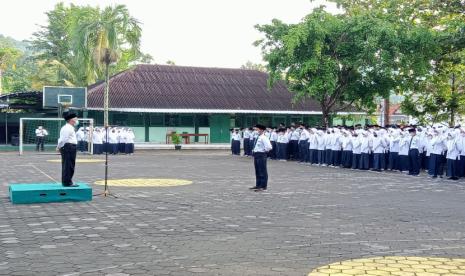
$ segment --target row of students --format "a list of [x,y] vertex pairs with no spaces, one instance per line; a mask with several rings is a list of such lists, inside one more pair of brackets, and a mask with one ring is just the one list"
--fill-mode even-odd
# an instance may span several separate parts
[[[309,128],[302,124],[298,127],[280,128],[267,128],[264,135],[268,136],[273,148],[268,154],[268,158],[285,161],[290,160],[317,165],[376,171],[387,170],[405,172],[416,177],[422,170],[426,170],[432,178],[442,177],[445,171],[448,178],[454,181],[465,176],[465,128],[449,128],[441,127],[433,128],[411,127],[401,128],[397,127],[387,128],[372,127],[365,129],[356,129],[343,127],[323,129]],[[249,148],[253,148],[256,135],[254,130],[244,129],[242,131],[234,130],[232,134],[232,150],[234,155],[240,155],[240,146],[242,138],[245,156],[250,156]]]
[[106,132],[105,128],[95,127],[92,131],[92,140],[89,127],[85,128],[81,127],[76,133],[77,140],[78,144],[78,149],[80,152],[84,152],[88,151],[89,143],[90,139],[92,142],[93,150],[93,154],[101,154],[106,152],[107,150],[109,154],[134,154],[134,146],[135,136],[133,130],[129,128],[125,128],[115,127],[109,128],[108,133],[108,144],[107,141]]

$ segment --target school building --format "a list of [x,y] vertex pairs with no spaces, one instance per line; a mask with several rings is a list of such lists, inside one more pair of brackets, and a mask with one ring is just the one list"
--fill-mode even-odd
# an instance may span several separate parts
[[[210,143],[228,143],[230,138],[230,128],[250,127],[258,123],[268,126],[277,126],[281,123],[288,124],[302,122],[316,127],[321,124],[321,109],[316,101],[309,99],[293,103],[293,95],[282,82],[278,82],[269,90],[267,74],[256,70],[193,67],[162,65],[147,65],[143,64],[110,77],[109,111],[109,124],[117,126],[130,127],[134,130],[137,142],[166,143],[168,135],[174,131],[180,134],[193,134],[191,142],[204,142],[205,138]],[[8,133],[8,141],[19,132],[19,117],[60,117],[56,110],[42,109],[43,91],[31,91],[0,95],[0,143],[5,140],[5,133]],[[94,118],[95,126],[103,126],[103,107],[105,83],[101,81],[89,86],[87,90],[87,109],[79,112],[81,117]],[[351,125],[357,123],[365,124],[365,116],[360,113],[351,113],[357,115],[347,118],[334,117],[332,123],[336,125],[342,124]],[[9,103],[6,109],[1,103]]]
[[[313,126],[321,124],[321,110],[317,102],[309,99],[293,103],[293,96],[283,83],[276,83],[272,89],[268,88],[268,74],[253,70],[191,67],[160,65],[138,65],[133,68],[110,77],[109,116],[109,124],[130,127],[135,131],[137,142],[165,143],[167,135],[172,132],[191,134],[207,134],[210,143],[228,143],[230,138],[230,129],[236,127],[249,127],[259,123],[268,126],[277,126],[281,123],[288,125],[294,122],[303,122]],[[105,83],[99,82],[88,87],[88,117],[95,119],[96,125],[103,125],[103,107]],[[364,118],[360,117],[360,121],[354,122],[345,121],[346,124],[360,123],[364,124]],[[203,142],[204,137],[194,137],[196,141]]]

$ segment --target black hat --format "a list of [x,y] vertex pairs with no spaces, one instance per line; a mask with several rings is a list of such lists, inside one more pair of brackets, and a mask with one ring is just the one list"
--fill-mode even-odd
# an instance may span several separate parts
[[73,118],[77,117],[77,116],[74,112],[68,111],[69,112],[64,112],[63,114],[63,118],[67,121]]
[[255,127],[261,130],[266,130],[266,127],[264,125],[258,124],[256,125],[255,126]]

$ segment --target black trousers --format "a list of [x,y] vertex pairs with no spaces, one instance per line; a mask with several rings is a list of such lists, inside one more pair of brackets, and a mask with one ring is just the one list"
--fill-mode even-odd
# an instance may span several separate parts
[[268,180],[267,166],[266,161],[267,163],[267,155],[266,153],[262,153],[256,152],[258,153],[254,153],[254,163],[256,179],[256,187],[266,189]]
[[36,151],[39,151],[39,147],[41,151],[44,151],[44,137],[42,137],[36,136]]
[[419,150],[417,149],[410,149],[409,154],[409,174],[412,175],[418,175],[420,172],[420,159]]
[[244,151],[244,155],[248,156],[249,154],[250,156],[250,139],[248,138],[244,138],[243,143]]
[[301,162],[305,162],[307,158],[309,149],[308,148],[308,142],[303,140],[298,142],[298,148],[299,154],[298,154],[300,163]]
[[67,186],[68,186],[73,184],[72,179],[74,174],[75,168],[76,155],[77,151],[77,146],[74,144],[66,143],[60,150],[61,155],[62,159],[62,185]]

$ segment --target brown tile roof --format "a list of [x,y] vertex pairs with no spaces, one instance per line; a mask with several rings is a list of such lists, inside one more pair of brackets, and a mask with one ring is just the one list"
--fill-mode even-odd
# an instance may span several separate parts
[[[309,99],[292,105],[292,95],[282,83],[277,83],[270,92],[267,87],[267,73],[251,70],[191,67],[160,65],[138,65],[134,68],[112,76],[110,82],[110,109],[186,109],[219,110],[238,110],[319,112],[321,110],[317,102]],[[100,82],[88,87],[88,109],[98,109],[103,108],[104,83]]]

